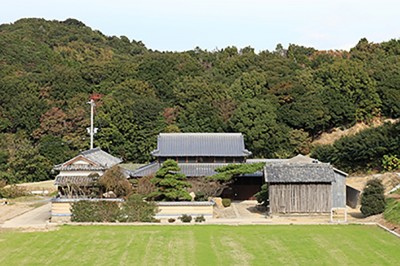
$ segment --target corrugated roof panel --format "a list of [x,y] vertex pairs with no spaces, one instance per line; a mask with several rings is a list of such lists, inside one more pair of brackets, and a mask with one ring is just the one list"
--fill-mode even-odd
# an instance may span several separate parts
[[240,133],[161,133],[158,137],[158,143],[157,150],[153,151],[151,155],[158,156],[221,156],[238,157],[247,156],[252,153],[245,149],[243,135]]

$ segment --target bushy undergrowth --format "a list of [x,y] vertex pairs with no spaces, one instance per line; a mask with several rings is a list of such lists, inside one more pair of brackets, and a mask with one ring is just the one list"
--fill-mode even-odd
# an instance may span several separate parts
[[25,188],[19,187],[15,185],[10,185],[12,186],[4,187],[0,188],[0,198],[16,198],[29,195],[28,190],[27,192]]

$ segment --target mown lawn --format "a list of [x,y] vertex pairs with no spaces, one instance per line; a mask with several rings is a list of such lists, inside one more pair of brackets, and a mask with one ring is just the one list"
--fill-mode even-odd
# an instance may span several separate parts
[[301,265],[400,265],[400,239],[374,226],[348,225],[317,225],[259,226],[235,226],[194,225],[196,226],[62,226],[59,231],[25,233],[21,232],[0,232],[0,265],[162,265]]

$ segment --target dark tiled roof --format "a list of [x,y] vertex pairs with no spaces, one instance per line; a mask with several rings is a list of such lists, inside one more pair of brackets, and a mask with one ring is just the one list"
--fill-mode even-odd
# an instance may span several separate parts
[[277,164],[267,164],[265,167],[265,178],[266,182],[277,183],[307,183],[320,182],[329,183],[335,180],[334,173],[334,169],[330,164],[322,163],[279,163]]
[[[228,165],[227,163],[182,163],[177,165],[181,168],[180,174],[182,173],[189,177],[196,177],[211,176],[217,173],[214,169]],[[130,176],[135,177],[140,177],[145,176],[154,175],[157,171],[160,168],[161,164],[155,162],[138,169],[130,172]]]
[[56,177],[55,181],[55,185],[59,186],[74,185],[85,186],[89,186],[93,184],[95,180],[95,178],[87,176],[60,176],[60,175]]
[[135,170],[127,170],[127,171],[131,177],[140,177],[154,175],[160,167],[160,164],[156,162],[154,162],[147,165],[141,167]]
[[250,154],[252,153],[245,149],[243,135],[240,133],[161,133],[158,137],[157,149],[152,152],[152,156],[169,156],[173,157],[180,156],[220,156],[239,157],[252,155]]

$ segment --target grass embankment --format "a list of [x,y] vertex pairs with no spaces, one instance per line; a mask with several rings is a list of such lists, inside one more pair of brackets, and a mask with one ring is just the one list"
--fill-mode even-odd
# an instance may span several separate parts
[[0,265],[242,265],[397,265],[400,260],[400,239],[374,226],[360,226],[356,225],[328,226],[226,226],[200,225],[195,226],[64,226],[59,231],[25,233],[19,232],[0,232]]
[[399,199],[389,198],[388,197],[384,214],[385,221],[386,220],[391,223],[395,224],[400,225],[400,201]]
[[400,189],[398,189],[392,193],[394,197],[387,198],[385,211],[384,212],[384,218],[389,222],[395,224],[400,225]]

